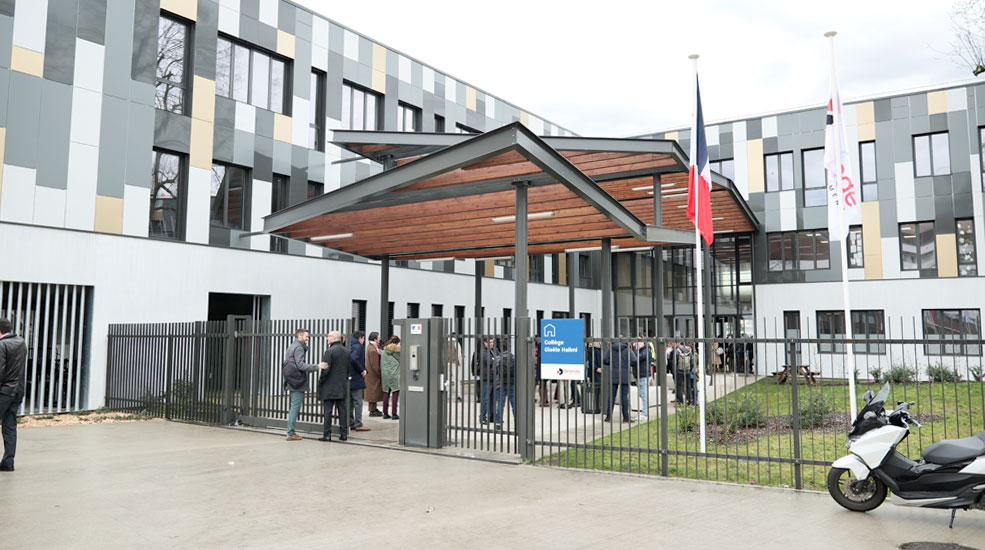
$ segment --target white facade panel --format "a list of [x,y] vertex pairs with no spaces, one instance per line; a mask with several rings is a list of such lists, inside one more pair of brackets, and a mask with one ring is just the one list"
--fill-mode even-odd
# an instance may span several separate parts
[[100,93],[75,86],[73,92],[70,137],[70,141],[98,147],[100,133],[102,98]]
[[95,207],[95,198],[97,190],[98,158],[98,147],[70,141],[69,150],[67,185],[67,204],[72,206],[65,211],[65,227],[73,229],[92,231],[94,227]]
[[124,185],[124,197],[122,230],[124,235],[147,237],[149,228],[150,190],[142,187],[130,185]]
[[240,16],[239,12],[224,5],[221,5],[219,9],[218,18],[218,30],[224,33],[235,37],[239,37],[239,28]]
[[[251,193],[251,206],[250,210],[251,218],[250,232],[255,232],[262,231],[263,227],[263,218],[271,213],[272,183],[263,180],[253,179]],[[250,245],[253,250],[269,250],[271,237],[264,235],[252,236]]]
[[46,23],[48,7],[48,0],[21,0],[16,3],[13,25],[13,45],[39,52],[45,52],[46,30]]
[[189,166],[188,173],[189,182],[187,195],[185,236],[188,242],[205,244],[209,243],[210,219],[211,191],[211,171]]
[[34,214],[36,171],[33,169],[3,164],[2,193],[0,197],[0,221],[4,221],[24,223],[32,223]]
[[312,43],[313,45],[327,50],[329,46],[329,39],[330,29],[328,21],[318,16],[313,16],[312,33]]
[[236,101],[235,104],[235,129],[251,133],[255,133],[256,114],[255,107],[246,103]]
[[274,28],[278,28],[279,0],[260,0],[259,11],[259,21]]
[[98,93],[102,93],[105,47],[82,39],[76,39],[75,64],[73,82],[75,87],[83,88]]
[[34,211],[34,224],[52,227],[64,227],[65,223],[66,197],[66,191],[42,186],[35,186]]

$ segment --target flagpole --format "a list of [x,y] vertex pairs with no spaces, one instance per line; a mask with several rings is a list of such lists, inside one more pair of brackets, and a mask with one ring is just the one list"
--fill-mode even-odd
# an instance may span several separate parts
[[[703,265],[703,259],[699,219],[701,207],[696,204],[695,211],[695,242],[694,261],[696,273],[696,298],[695,305],[697,313],[697,333],[699,353],[698,352],[697,370],[695,383],[698,387],[698,395],[700,426],[700,452],[705,454],[706,450],[705,383],[704,366],[705,359],[704,326]],[[696,130],[697,110],[697,64],[698,54],[691,54],[688,58],[692,60],[693,76],[692,82],[694,103],[692,132]],[[696,199],[700,195],[696,182],[694,191]],[[695,134],[691,136],[692,145],[697,138]],[[696,159],[690,159],[692,164],[696,162]],[[691,150],[695,150],[693,144]]]
[[[824,36],[828,38],[830,53],[831,77],[831,94],[835,148],[835,157],[839,166],[844,169],[842,162],[841,103],[837,88],[834,41],[837,31],[828,31]],[[848,337],[852,334],[851,329],[851,312],[849,288],[847,239],[843,239],[842,247],[845,251],[841,258],[842,291],[843,295],[845,336]],[[857,414],[856,383],[854,351],[852,344],[846,344],[847,374],[849,389],[850,420],[854,421]],[[838,211],[839,220],[838,235],[842,234],[844,226],[844,208],[839,206]],[[839,184],[841,174],[837,175]],[[842,195],[841,200],[845,200]]]

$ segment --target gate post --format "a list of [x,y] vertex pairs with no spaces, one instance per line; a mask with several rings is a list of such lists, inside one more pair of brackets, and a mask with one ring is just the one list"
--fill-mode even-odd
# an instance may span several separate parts
[[236,316],[232,315],[228,315],[226,321],[226,339],[223,378],[223,404],[222,408],[223,414],[223,424],[232,424],[234,420],[233,405],[233,388],[235,377],[236,337]]
[[796,489],[802,489],[801,452],[800,413],[799,408],[798,389],[799,366],[797,363],[797,346],[800,344],[792,343],[788,347],[789,351],[789,355],[791,394],[791,413],[793,437],[793,443],[795,486]]
[[[660,443],[661,475],[665,477],[669,475],[669,438],[668,429],[669,425],[668,416],[668,401],[669,397],[666,364],[666,360],[657,367],[657,380],[660,404]],[[666,347],[666,342],[662,342],[665,349]]]
[[531,461],[535,459],[535,445],[536,435],[535,431],[534,396],[534,373],[535,363],[532,359],[533,351],[528,339],[531,333],[531,319],[527,317],[517,317],[516,322],[516,330],[515,334],[516,342],[517,377],[516,398],[517,443],[522,461]]
[[174,342],[175,338],[173,325],[168,325],[167,331],[166,348],[167,352],[165,371],[165,391],[164,416],[166,420],[171,420],[171,405],[173,386],[173,372],[174,350]]

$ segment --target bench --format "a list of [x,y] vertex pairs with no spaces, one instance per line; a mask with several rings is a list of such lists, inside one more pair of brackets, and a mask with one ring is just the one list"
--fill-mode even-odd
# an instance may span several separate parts
[[[798,372],[800,376],[807,380],[810,385],[817,385],[817,381],[816,377],[822,374],[818,371],[811,371],[809,365],[798,365]],[[777,379],[777,384],[782,384],[787,382],[791,375],[791,365],[784,365],[783,370],[773,372],[773,376]]]

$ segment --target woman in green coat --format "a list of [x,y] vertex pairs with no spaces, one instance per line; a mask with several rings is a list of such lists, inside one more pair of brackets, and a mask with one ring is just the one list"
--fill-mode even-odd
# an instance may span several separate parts
[[[400,383],[399,379],[400,369],[400,337],[392,336],[387,342],[382,353],[380,362],[382,381],[382,387],[384,392],[383,401],[383,419],[399,419],[398,410],[398,404]],[[390,415],[388,405],[392,408],[394,414]]]

